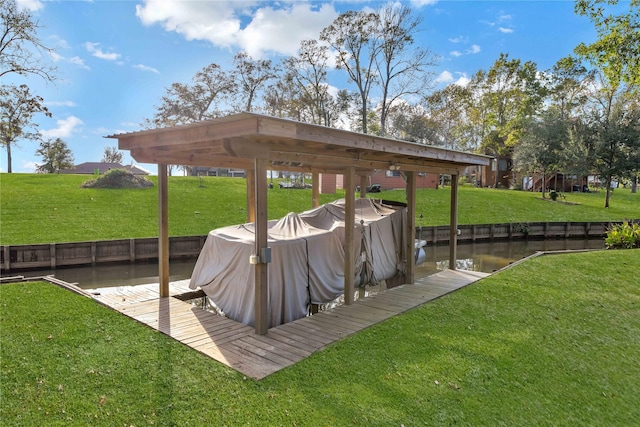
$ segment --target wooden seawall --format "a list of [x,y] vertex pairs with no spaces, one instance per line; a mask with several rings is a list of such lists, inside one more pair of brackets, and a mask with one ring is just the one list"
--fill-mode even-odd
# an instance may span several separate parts
[[[19,245],[5,245],[0,247],[0,271],[4,274],[21,270],[69,266],[92,265],[117,262],[128,262],[156,260],[158,255],[158,238],[138,238],[104,241]],[[576,238],[590,238],[603,237],[614,222],[538,222],[534,223],[514,223],[459,225],[458,243],[501,240]],[[205,242],[207,236],[170,237],[169,259],[192,258],[197,257]],[[416,229],[416,237],[430,244],[444,244],[449,242],[449,226],[427,226]]]

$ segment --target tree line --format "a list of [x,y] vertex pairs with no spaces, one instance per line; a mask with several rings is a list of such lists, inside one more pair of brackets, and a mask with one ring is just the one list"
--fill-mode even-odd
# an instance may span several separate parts
[[[255,111],[275,116],[459,150],[472,151],[493,156],[510,156],[513,160],[514,186],[518,186],[517,177],[540,174],[544,183],[546,176],[559,172],[580,176],[595,174],[603,178],[607,191],[614,179],[632,179],[635,185],[640,167],[640,153],[638,88],[640,71],[638,59],[640,24],[637,0],[631,2],[628,12],[617,15],[608,13],[603,0],[575,2],[575,12],[591,19],[598,30],[599,40],[590,45],[580,44],[573,54],[558,61],[550,70],[539,70],[535,62],[516,59],[502,53],[489,69],[477,71],[466,85],[451,84],[442,89],[433,90],[431,71],[437,56],[415,42],[421,21],[408,6],[386,5],[376,11],[352,11],[342,14],[315,39],[302,41],[297,54],[274,63],[270,60],[255,60],[245,52],[236,53],[231,68],[226,70],[218,64],[209,65],[198,72],[189,83],[174,83],[161,98],[154,117],[145,122],[146,127],[170,126],[221,116],[240,111]],[[349,86],[341,88],[332,87],[328,76],[334,64]]]
[[[575,12],[591,20],[599,34],[596,43],[578,45],[572,54],[558,61],[550,70],[540,70],[535,63],[501,54],[488,70],[478,70],[466,85],[452,84],[434,91],[433,68],[439,58],[415,40],[423,20],[409,6],[389,3],[376,10],[350,11],[341,14],[314,39],[302,41],[296,55],[275,60],[253,58],[245,51],[237,52],[228,67],[213,62],[198,71],[189,82],[175,82],[166,89],[155,108],[155,114],[143,123],[143,127],[166,127],[219,117],[236,112],[251,111],[300,121],[494,156],[510,155],[516,176],[539,174],[543,176],[559,172],[582,176],[594,173],[602,177],[608,190],[613,179],[636,179],[640,168],[640,107],[638,99],[640,80],[640,0],[631,0],[626,11],[614,0],[576,0]],[[2,0],[3,21],[12,8],[17,23],[12,31],[23,36],[7,40],[7,25],[0,50],[0,73],[34,74],[45,79],[52,79],[52,69],[35,65],[23,44],[46,50],[36,37],[37,24],[16,12],[14,0]],[[17,88],[2,86],[3,142],[10,156],[10,146],[19,139],[37,138],[37,133],[28,131],[35,113],[49,114],[39,97],[30,95],[25,85]],[[5,120],[5,112],[23,108],[15,120]],[[343,88],[332,85],[335,80],[343,81]]]

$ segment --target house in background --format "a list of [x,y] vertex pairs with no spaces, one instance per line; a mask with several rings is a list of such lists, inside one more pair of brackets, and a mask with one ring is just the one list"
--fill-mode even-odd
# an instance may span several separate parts
[[197,166],[189,168],[189,175],[194,176],[206,176],[229,177],[246,177],[246,171],[243,169],[226,168],[210,167],[201,167]]
[[119,163],[93,162],[86,162],[76,165],[74,168],[64,169],[59,172],[61,174],[85,174],[100,175],[105,173],[112,169],[121,169],[126,170],[136,175],[149,175],[151,173],[137,166],[133,165],[124,166]]
[[[368,178],[367,186],[370,186],[378,183],[384,190],[405,188],[406,184],[400,170],[375,170]],[[343,175],[328,174],[324,173],[320,175],[320,194],[334,194],[337,189],[343,189]],[[439,174],[431,173],[416,173],[416,188],[438,188],[439,178]],[[359,179],[356,179],[356,183],[359,185]]]

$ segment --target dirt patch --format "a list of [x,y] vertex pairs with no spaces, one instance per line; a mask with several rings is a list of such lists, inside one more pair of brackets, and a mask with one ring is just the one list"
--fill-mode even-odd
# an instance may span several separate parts
[[148,188],[154,186],[153,182],[142,176],[137,176],[130,172],[123,169],[113,169],[95,179],[91,179],[85,182],[80,186],[83,188],[109,188],[113,189],[130,188]]

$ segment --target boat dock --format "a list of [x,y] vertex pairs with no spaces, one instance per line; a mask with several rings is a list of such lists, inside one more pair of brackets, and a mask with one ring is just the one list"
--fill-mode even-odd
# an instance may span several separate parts
[[159,298],[158,284],[103,288],[87,291],[95,300],[123,314],[163,333],[237,371],[248,377],[259,380],[288,366],[292,365],[331,344],[359,331],[461,288],[489,275],[485,273],[456,270],[445,270],[420,279],[415,284],[399,286],[373,295],[357,299],[352,305],[343,305],[291,322],[268,329],[268,335],[256,335],[254,328],[206,310],[191,302],[181,300],[183,294],[194,293],[188,286],[188,280],[169,283],[171,297]]

